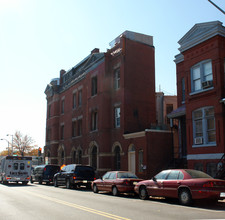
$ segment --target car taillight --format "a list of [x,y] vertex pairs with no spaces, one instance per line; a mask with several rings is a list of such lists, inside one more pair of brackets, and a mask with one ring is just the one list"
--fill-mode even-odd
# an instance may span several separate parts
[[123,183],[125,184],[123,185],[130,185],[130,182],[127,180],[126,179]]
[[203,185],[204,188],[213,187],[214,186],[213,182],[209,182],[204,184]]
[[7,180],[10,180],[12,178],[10,177],[6,177]]
[[96,180],[95,176],[94,179],[95,180]]
[[76,179],[76,175],[74,173],[73,175],[73,179],[75,180]]

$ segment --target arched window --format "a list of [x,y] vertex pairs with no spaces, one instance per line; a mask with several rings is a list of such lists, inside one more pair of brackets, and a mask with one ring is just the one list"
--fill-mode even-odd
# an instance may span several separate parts
[[120,170],[121,166],[120,151],[120,147],[118,146],[116,146],[114,152],[114,156],[115,166],[115,170]]
[[74,149],[72,157],[72,163],[76,163],[76,151]]
[[78,164],[82,164],[82,151],[80,149],[78,152],[78,156],[77,160],[78,158],[77,162]]
[[95,145],[92,149],[91,156],[91,166],[95,168],[96,170],[97,166],[97,148]]

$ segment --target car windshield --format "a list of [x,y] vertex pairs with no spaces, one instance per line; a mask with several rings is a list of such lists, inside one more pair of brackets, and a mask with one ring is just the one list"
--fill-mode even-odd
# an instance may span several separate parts
[[127,172],[122,172],[124,173],[119,173],[117,174],[117,178],[138,178],[135,174]]
[[212,178],[212,177],[205,173],[201,171],[195,170],[185,170],[191,177],[195,179],[196,178]]

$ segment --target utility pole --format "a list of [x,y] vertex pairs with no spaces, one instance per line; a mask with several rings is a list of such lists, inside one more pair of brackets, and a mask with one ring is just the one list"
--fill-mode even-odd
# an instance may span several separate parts
[[213,5],[224,14],[225,14],[225,11],[224,11],[218,6],[213,2],[211,0],[207,0]]

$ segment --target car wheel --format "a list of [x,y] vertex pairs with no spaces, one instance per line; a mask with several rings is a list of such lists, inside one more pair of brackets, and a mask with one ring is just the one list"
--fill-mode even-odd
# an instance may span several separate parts
[[22,184],[23,185],[27,185],[29,183],[27,181],[23,181]]
[[57,187],[58,187],[57,179],[54,179],[54,186]]
[[71,187],[70,180],[68,178],[66,181],[66,187],[67,189],[71,189]]
[[145,200],[149,198],[149,196],[147,190],[145,186],[141,186],[139,190],[139,198],[143,200]]
[[115,186],[113,186],[112,191],[113,196],[118,196],[119,193],[117,187]]
[[181,205],[188,205],[190,204],[192,200],[190,191],[187,189],[181,189],[179,193],[179,201]]
[[96,184],[94,184],[93,187],[93,191],[94,193],[98,193],[99,190],[98,189]]

